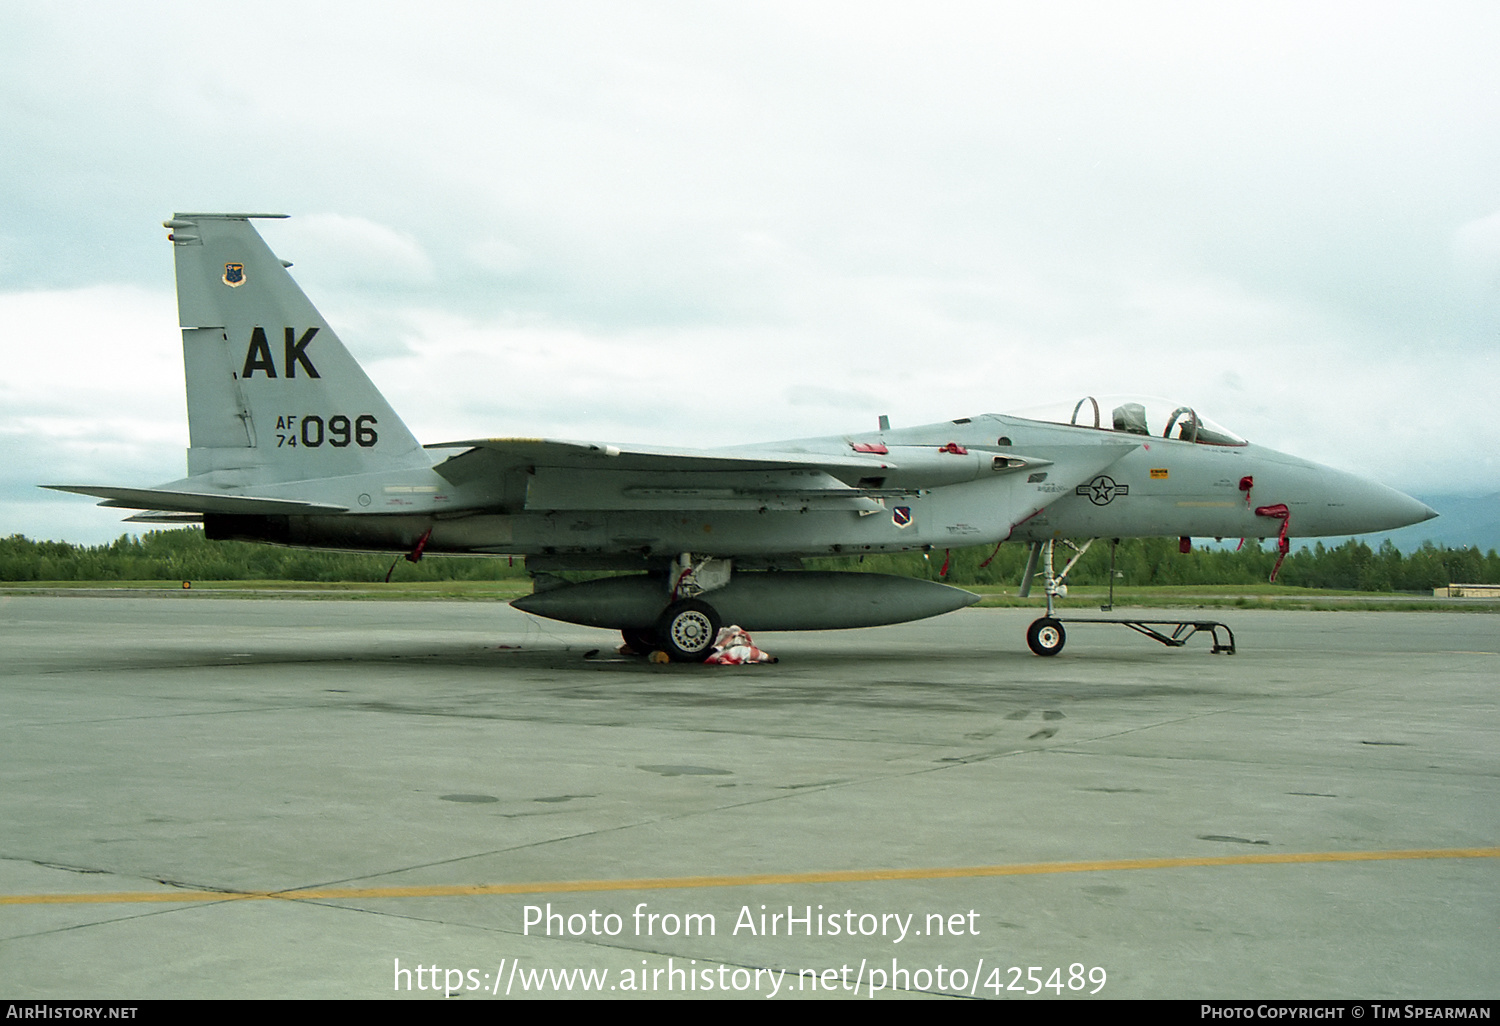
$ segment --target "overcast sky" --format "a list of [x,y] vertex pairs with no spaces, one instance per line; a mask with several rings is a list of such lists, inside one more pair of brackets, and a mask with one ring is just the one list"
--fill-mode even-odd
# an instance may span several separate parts
[[260,229],[420,440],[529,435],[704,446],[871,429],[883,413],[898,427],[1103,393],[1144,392],[1181,400],[1250,439],[1424,494],[1500,492],[1500,4],[1482,3],[568,3],[6,3],[0,15],[0,533],[96,542],[121,534],[120,513],[34,487],[43,482],[155,485],[183,475],[187,433],[169,243],[159,223],[176,210],[274,210],[294,216]]

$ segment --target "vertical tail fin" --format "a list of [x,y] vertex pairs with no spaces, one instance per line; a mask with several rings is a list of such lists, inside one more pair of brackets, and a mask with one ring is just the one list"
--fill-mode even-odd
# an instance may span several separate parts
[[214,485],[229,488],[359,474],[380,470],[431,467],[427,455],[249,221],[284,214],[178,214],[166,223],[174,243],[179,314],[182,329],[190,437],[189,477],[208,477]]

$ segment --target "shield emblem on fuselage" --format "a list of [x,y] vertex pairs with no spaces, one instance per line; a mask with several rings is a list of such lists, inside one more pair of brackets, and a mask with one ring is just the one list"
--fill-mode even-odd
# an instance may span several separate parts
[[226,263],[222,282],[231,287],[238,287],[245,283],[244,265],[240,263]]

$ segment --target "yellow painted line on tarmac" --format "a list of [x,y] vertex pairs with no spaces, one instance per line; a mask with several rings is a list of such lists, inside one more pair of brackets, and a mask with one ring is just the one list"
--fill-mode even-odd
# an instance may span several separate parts
[[984,866],[895,869],[838,870],[817,872],[602,880],[586,880],[489,884],[346,888],[310,888],[267,892],[173,891],[0,895],[0,905],[119,903],[183,903],[252,900],[282,900],[297,901],[445,897],[714,888],[798,884],[845,883],[951,879],[1205,867],[1476,858],[1500,858],[1500,847],[1295,853],[1249,853],[1238,855],[1030,863]]

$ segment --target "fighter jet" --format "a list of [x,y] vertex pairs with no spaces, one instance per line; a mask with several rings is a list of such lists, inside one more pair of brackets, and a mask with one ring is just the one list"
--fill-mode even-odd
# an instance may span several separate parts
[[[865,627],[930,617],[974,603],[979,596],[943,584],[886,575],[803,571],[802,559],[1020,542],[1033,545],[1026,585],[1043,560],[1049,608],[1027,635],[1034,652],[1056,655],[1064,637],[1051,605],[1067,574],[1051,565],[1058,540],[1155,536],[1267,538],[1338,536],[1393,529],[1436,516],[1429,507],[1393,489],[1251,443],[1185,405],[1148,399],[1095,397],[1025,416],[986,414],[897,430],[882,416],[876,429],[835,436],[710,450],[541,438],[475,438],[422,445],[413,436],[251,223],[276,214],[179,213],[164,223],[174,250],[190,432],[186,477],[149,488],[81,485],[45,486],[104,499],[103,506],[144,510],[132,523],[201,522],[208,537],[334,549],[522,556],[535,590],[512,605],[544,617],[620,631],[631,646],[687,661],[704,659],[723,623],[770,631]],[[571,584],[557,574],[580,569],[617,574]]]

